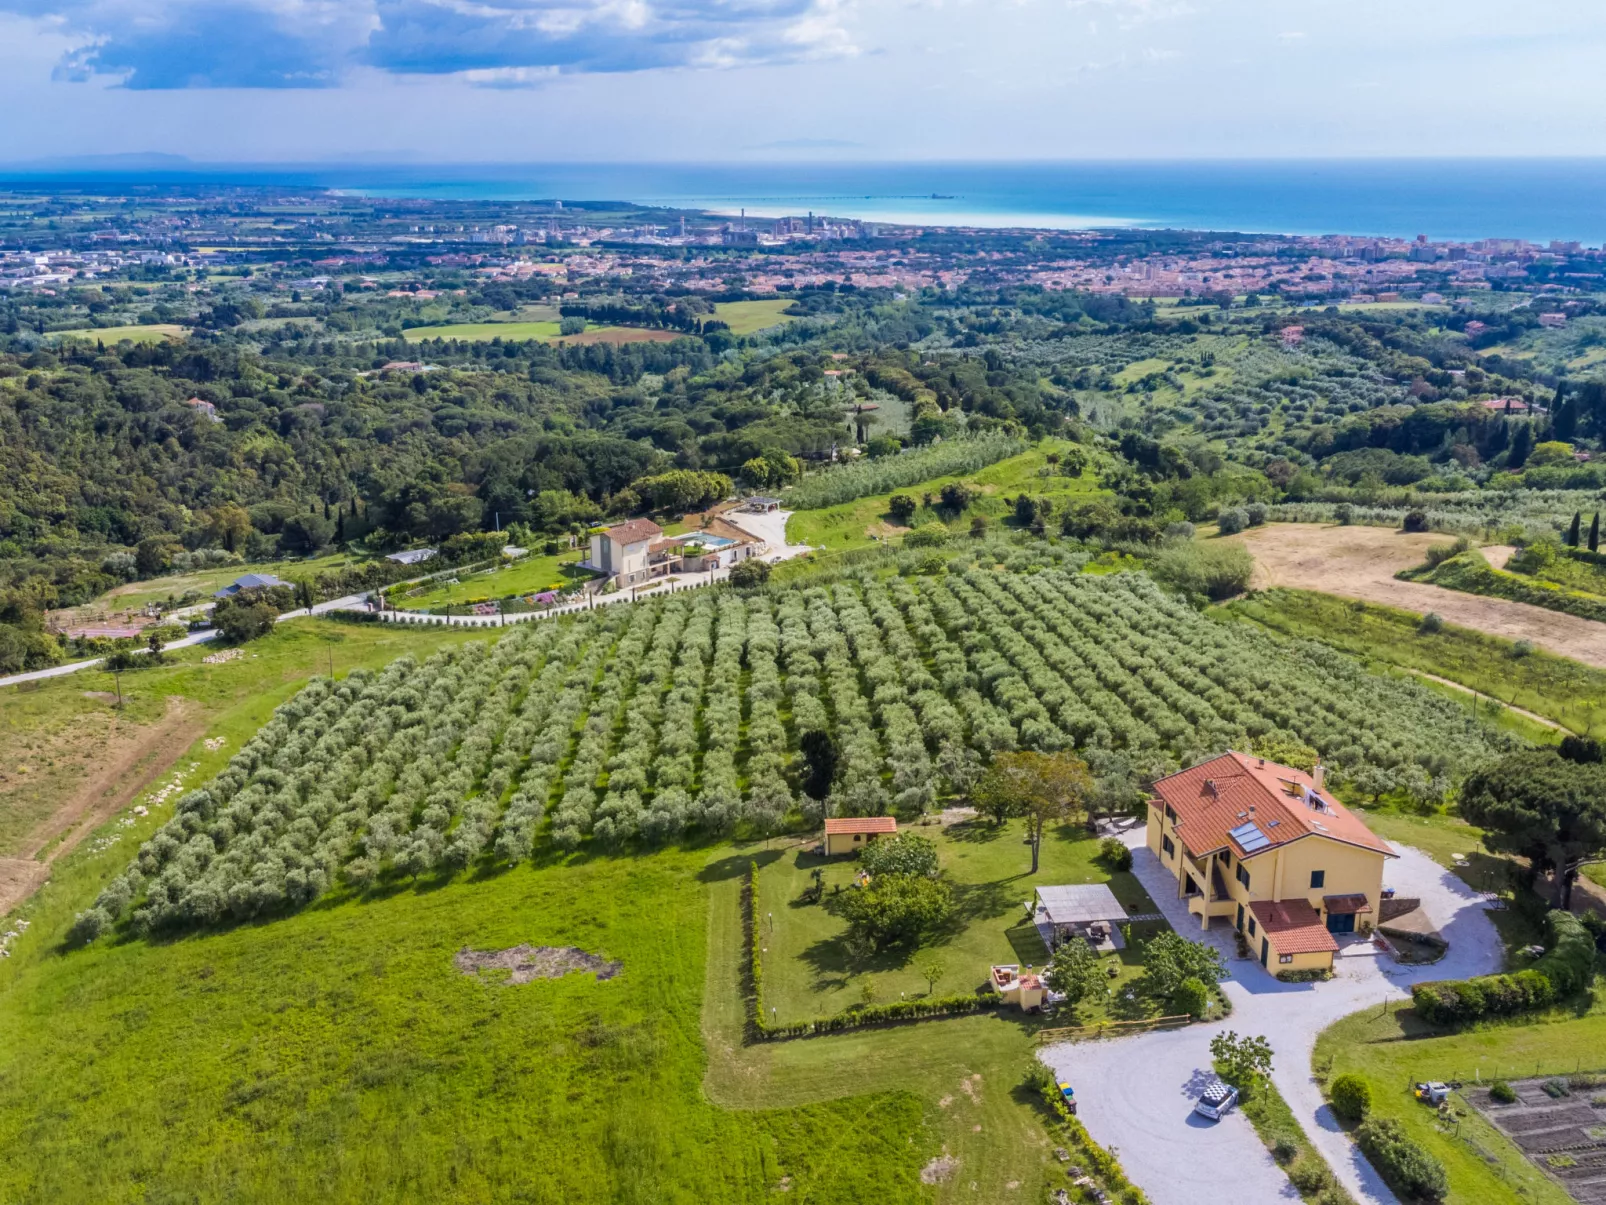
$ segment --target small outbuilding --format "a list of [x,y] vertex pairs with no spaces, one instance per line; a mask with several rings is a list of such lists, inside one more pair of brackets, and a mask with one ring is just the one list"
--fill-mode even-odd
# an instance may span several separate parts
[[231,584],[214,593],[215,598],[230,598],[245,590],[261,589],[290,586],[290,583],[268,574],[247,574],[238,578]]
[[891,817],[828,818],[825,822],[824,851],[827,857],[854,853],[863,849],[865,845],[884,836],[895,836],[897,832],[896,820]]
[[1320,914],[1305,899],[1292,898],[1279,901],[1263,900],[1251,902],[1247,936],[1251,950],[1265,968],[1275,974],[1294,971],[1331,971],[1339,946]]
[[1027,1012],[1040,1012],[1046,997],[1046,991],[1039,975],[1029,970],[1024,973],[1018,964],[1001,964],[990,967],[990,985],[1005,1004],[1014,1004]]

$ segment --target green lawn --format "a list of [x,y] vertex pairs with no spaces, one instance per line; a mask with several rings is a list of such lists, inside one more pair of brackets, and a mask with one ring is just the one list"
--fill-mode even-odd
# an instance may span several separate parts
[[92,606],[112,610],[140,609],[147,603],[181,599],[188,595],[198,594],[208,599],[218,589],[246,574],[270,574],[288,580],[311,579],[321,572],[356,562],[357,558],[340,552],[321,557],[224,566],[183,574],[177,574],[133,582],[116,588],[94,600]]
[[794,304],[794,299],[788,298],[767,300],[753,300],[716,303],[714,317],[728,324],[732,334],[741,336],[787,324],[796,319],[782,312]]
[[941,477],[887,493],[863,497],[831,507],[794,512],[787,525],[787,540],[835,552],[875,545],[880,540],[894,538],[907,529],[895,523],[887,510],[892,493],[908,494],[921,504],[907,526],[942,521],[952,517],[922,503],[924,495],[930,493],[935,501],[944,483],[964,479],[981,487],[984,495],[951,524],[955,531],[968,532],[972,517],[983,516],[997,524],[1013,513],[1002,498],[1025,492],[1052,500],[1056,515],[1073,503],[1090,500],[1101,494],[1096,472],[1091,467],[1082,477],[1072,478],[1049,472],[1046,455],[1076,447],[1063,441],[1047,440],[1037,447],[969,474]]
[[68,338],[102,342],[109,347],[126,340],[136,343],[158,343],[166,339],[181,339],[189,336],[189,328],[174,324],[153,324],[149,325],[131,325],[101,328],[89,328],[51,332],[49,337],[60,339]]
[[423,592],[416,594],[396,592],[389,596],[401,608],[411,610],[430,610],[561,588],[589,579],[592,575],[576,567],[586,554],[581,549],[552,556],[528,556],[507,567],[461,575],[456,584],[447,584],[450,578],[427,582],[413,588]]
[[[780,866],[785,850],[744,847],[711,884],[708,941],[708,978],[703,1009],[703,1032],[709,1060],[703,1088],[715,1104],[734,1109],[787,1108],[833,1100],[874,1086],[883,1093],[895,1092],[920,1106],[922,1132],[938,1150],[959,1160],[955,1175],[928,1190],[941,1205],[979,1200],[1037,1201],[1065,1179],[1053,1160],[1039,1097],[1022,1083],[1034,1060],[1033,1022],[1013,1011],[927,1021],[918,1024],[841,1033],[819,1038],[744,1045],[741,988],[742,935],[739,879],[728,874],[756,858],[767,875]],[[865,1124],[879,1124],[880,1096],[865,1099]],[[717,853],[710,865],[718,868],[726,855]]]
[[[930,988],[921,970],[935,956],[946,969],[934,988],[938,996],[969,992],[986,983],[989,966],[1003,962],[1043,967],[1049,955],[1023,909],[1037,886],[1107,881],[1129,914],[1155,912],[1153,903],[1131,873],[1111,873],[1096,857],[1099,842],[1070,827],[1045,836],[1039,874],[1029,875],[1030,855],[1020,821],[997,827],[986,821],[942,828],[935,825],[913,829],[936,842],[942,867],[955,890],[956,918],[951,927],[919,950],[890,953],[855,961],[842,942],[846,927],[830,906],[838,893],[851,890],[857,859],[825,859],[808,852],[812,845],[793,844],[761,872],[758,918],[765,947],[765,996],[781,1024],[830,1015],[867,1000],[883,1002],[926,995]],[[1142,973],[1137,950],[1130,949],[1108,958],[1120,973],[1110,981],[1108,1002],[1083,1004],[1076,1019],[1059,1018],[1058,1024],[1152,1015],[1147,998],[1121,999],[1121,992]],[[801,902],[816,867],[823,868],[826,895],[821,905]],[[1155,925],[1139,925],[1137,933],[1153,932]]]
[[1319,640],[1368,659],[1439,675],[1583,733],[1606,722],[1606,672],[1537,650],[1519,657],[1512,641],[1449,625],[1430,635],[1418,631],[1420,615],[1371,603],[1361,604],[1306,590],[1274,589],[1216,608],[1217,615],[1250,620],[1288,635]]
[[1581,1070],[1606,1070],[1606,989],[1597,985],[1595,1005],[1588,1015],[1520,1024],[1497,1024],[1468,1032],[1440,1035],[1420,1024],[1409,1009],[1371,1009],[1338,1022],[1319,1037],[1314,1056],[1315,1068],[1331,1078],[1350,1071],[1362,1075],[1371,1085],[1374,1113],[1401,1119],[1411,1134],[1444,1162],[1450,1177],[1449,1205],[1493,1205],[1519,1201],[1550,1205],[1566,1205],[1570,1198],[1462,1100],[1456,1100],[1452,1124],[1441,1123],[1436,1112],[1411,1098],[1409,1083],[1425,1080],[1474,1080],[1549,1074],[1563,1075]]

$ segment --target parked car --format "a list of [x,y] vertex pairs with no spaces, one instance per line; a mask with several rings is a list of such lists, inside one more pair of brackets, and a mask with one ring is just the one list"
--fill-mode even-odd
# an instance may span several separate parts
[[1205,1090],[1196,1104],[1194,1112],[1217,1121],[1238,1104],[1239,1094],[1236,1088],[1218,1079]]

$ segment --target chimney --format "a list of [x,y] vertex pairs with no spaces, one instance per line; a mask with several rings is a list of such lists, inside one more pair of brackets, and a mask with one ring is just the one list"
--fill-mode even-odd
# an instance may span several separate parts
[[1312,779],[1317,791],[1324,788],[1326,769],[1324,765],[1318,762],[1314,768],[1312,774]]

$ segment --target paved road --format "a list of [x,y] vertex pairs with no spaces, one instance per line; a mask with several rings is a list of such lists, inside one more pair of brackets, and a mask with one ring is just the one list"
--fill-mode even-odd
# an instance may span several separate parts
[[[101,664],[106,658],[94,658],[0,678],[0,687],[66,675]],[[314,605],[310,614],[321,615],[334,610],[357,610],[366,608],[367,594],[356,594]],[[167,643],[163,651],[170,651],[189,647],[214,640],[218,634],[215,629],[206,629]],[[304,608],[280,614],[277,623],[306,616],[310,613]]]
[[1198,1024],[1180,1030],[1044,1048],[1040,1056],[1077,1090],[1081,1119],[1099,1142],[1118,1148],[1127,1172],[1159,1205],[1246,1205],[1297,1198],[1247,1122],[1231,1116],[1217,1127],[1191,1114],[1193,1102],[1210,1075],[1209,1040],[1223,1028],[1268,1036],[1274,1051],[1273,1080],[1310,1138],[1357,1200],[1374,1205],[1397,1205],[1396,1200],[1335,1122],[1310,1071],[1316,1036],[1336,1020],[1362,1009],[1408,999],[1410,983],[1425,979],[1452,978],[1495,971],[1502,962],[1501,944],[1481,901],[1465,883],[1417,850],[1396,846],[1400,859],[1389,862],[1384,881],[1402,897],[1417,897],[1452,947],[1445,959],[1429,967],[1406,968],[1374,953],[1369,943],[1353,938],[1342,949],[1333,981],[1315,984],[1283,984],[1253,960],[1237,960],[1230,928],[1223,926],[1204,932],[1176,894],[1176,882],[1145,847],[1141,826],[1125,836],[1134,849],[1134,871],[1178,932],[1217,944],[1233,976],[1225,986],[1234,1012],[1225,1024]]

